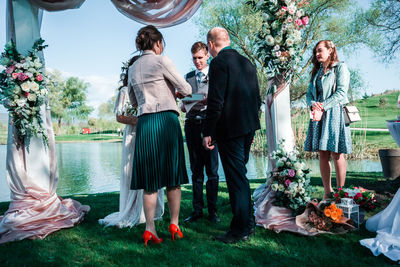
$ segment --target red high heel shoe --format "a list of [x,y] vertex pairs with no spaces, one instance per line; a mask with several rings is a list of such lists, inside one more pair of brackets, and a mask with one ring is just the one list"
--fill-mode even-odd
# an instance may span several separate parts
[[162,238],[157,238],[154,234],[147,230],[146,230],[143,235],[144,243],[145,241],[145,245],[147,248],[147,243],[150,239],[154,244],[160,244],[162,242]]
[[178,235],[179,238],[183,238],[183,235],[179,228],[174,224],[170,224],[169,229],[169,231],[171,234],[173,241],[175,241],[175,235]]

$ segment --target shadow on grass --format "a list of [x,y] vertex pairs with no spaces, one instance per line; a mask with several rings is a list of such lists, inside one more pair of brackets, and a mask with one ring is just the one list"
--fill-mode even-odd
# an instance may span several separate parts
[[[159,266],[284,266],[292,265],[301,266],[319,266],[323,264],[329,266],[351,265],[356,266],[383,266],[393,264],[383,256],[374,257],[370,251],[358,244],[360,239],[372,237],[376,234],[367,232],[363,226],[359,231],[351,232],[345,235],[323,235],[315,237],[306,237],[290,233],[283,232],[278,234],[272,231],[257,227],[255,236],[249,241],[231,245],[224,244],[213,240],[214,236],[222,233],[227,230],[231,219],[231,211],[228,192],[225,183],[221,182],[218,201],[218,212],[222,220],[220,224],[212,224],[205,219],[191,224],[180,224],[184,236],[183,240],[172,241],[168,233],[169,220],[168,205],[162,221],[157,221],[156,225],[159,235],[164,241],[159,245],[150,244],[146,249],[141,238],[144,231],[144,224],[130,229],[120,229],[113,227],[105,228],[98,224],[98,219],[118,210],[119,193],[109,193],[89,195],[74,195],[74,199],[91,206],[91,210],[86,216],[84,221],[74,228],[62,230],[52,234],[43,240],[26,240],[0,245],[0,266],[6,266],[37,266],[42,265],[77,266],[124,266],[128,265]],[[192,195],[191,186],[183,186],[182,191],[180,222],[192,212]],[[252,190],[264,183],[264,179],[250,181]],[[9,203],[0,203],[0,214],[4,213],[7,209]],[[313,178],[313,184],[318,182],[320,178]]]

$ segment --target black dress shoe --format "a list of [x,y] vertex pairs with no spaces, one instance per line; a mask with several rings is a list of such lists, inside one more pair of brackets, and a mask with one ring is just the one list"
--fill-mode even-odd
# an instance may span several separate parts
[[189,223],[194,222],[203,217],[203,214],[199,213],[195,213],[194,211],[191,215],[184,220],[185,223]]
[[219,217],[215,212],[214,214],[210,214],[208,217],[208,220],[213,223],[220,223],[220,221],[221,221]]
[[215,239],[225,243],[230,244],[236,243],[242,241],[247,241],[250,239],[249,235],[233,235],[232,233],[228,232],[224,234],[219,236],[216,236]]

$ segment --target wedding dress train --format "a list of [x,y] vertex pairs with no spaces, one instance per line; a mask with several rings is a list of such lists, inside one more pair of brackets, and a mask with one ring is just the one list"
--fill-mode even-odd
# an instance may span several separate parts
[[392,200],[390,204],[382,211],[367,220],[366,225],[367,230],[377,232],[377,236],[374,238],[360,240],[360,244],[370,249],[375,256],[382,254],[394,261],[400,261],[400,189],[399,189]]
[[[136,126],[127,124],[124,130],[123,136],[121,168],[120,189],[120,193],[119,212],[115,212],[98,221],[99,223],[106,226],[116,226],[120,228],[127,227],[132,227],[141,223],[145,223],[145,218],[143,208],[143,190],[130,190],[135,141],[136,131]],[[124,111],[124,109],[129,101],[129,97],[127,87],[122,87],[119,92],[116,100],[115,111],[116,115],[121,115]],[[161,188],[158,192],[155,219],[161,219],[164,212],[164,192]]]

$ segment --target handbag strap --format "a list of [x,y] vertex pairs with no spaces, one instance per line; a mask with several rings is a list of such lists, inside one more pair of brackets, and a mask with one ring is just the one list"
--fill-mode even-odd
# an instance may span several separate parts
[[334,82],[333,90],[332,91],[332,95],[336,92],[337,86],[337,65],[333,67],[333,72],[335,77]]

